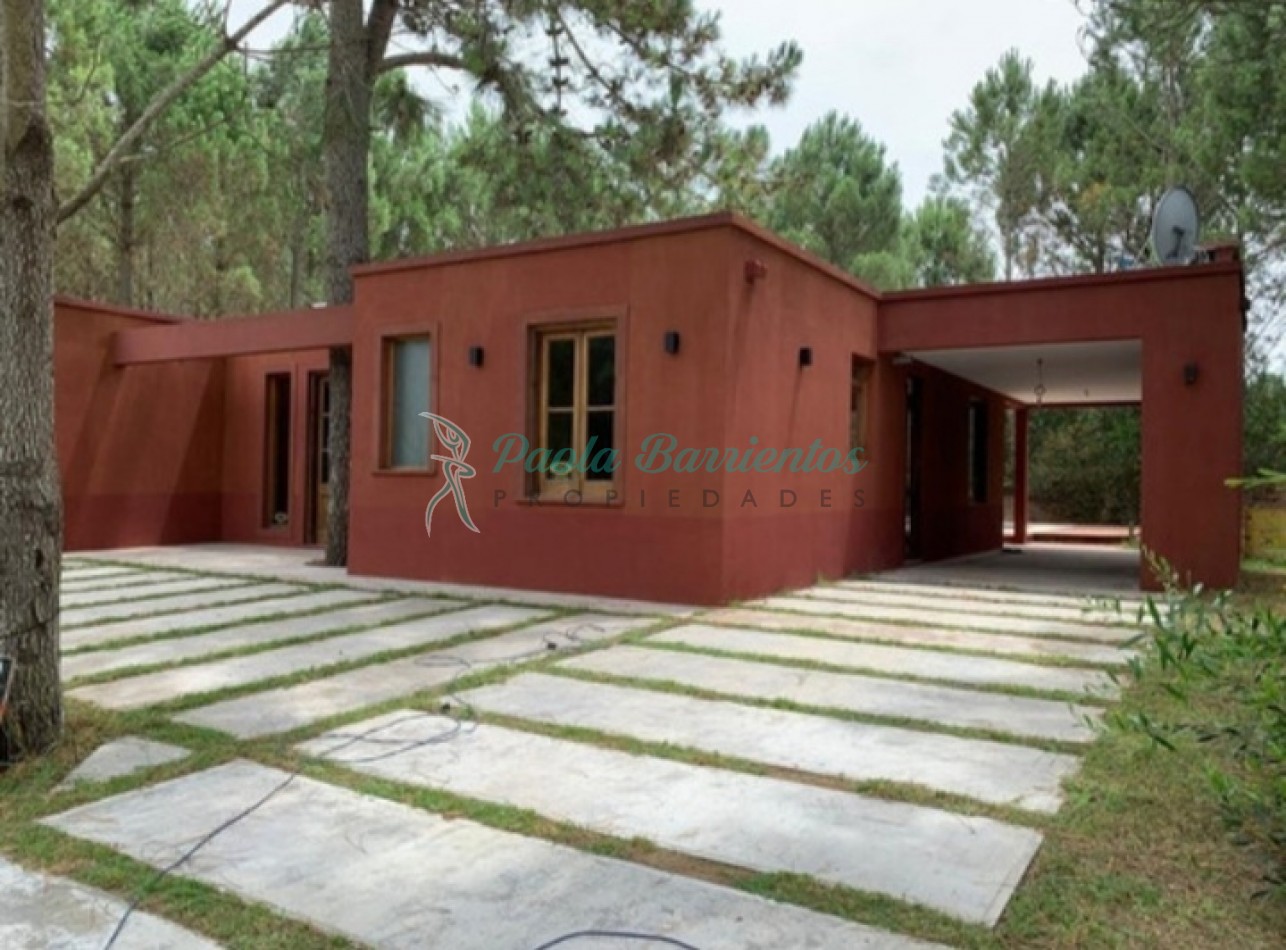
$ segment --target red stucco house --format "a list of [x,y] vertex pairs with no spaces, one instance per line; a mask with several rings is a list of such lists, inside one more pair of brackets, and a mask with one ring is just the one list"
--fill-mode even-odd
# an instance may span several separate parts
[[[1025,421],[1032,405],[1142,404],[1142,540],[1192,579],[1227,587],[1238,579],[1241,502],[1223,483],[1242,469],[1243,273],[1232,250],[1197,266],[883,295],[739,217],[722,215],[360,267],[353,306],[200,323],[60,298],[56,318],[57,435],[66,502],[68,550],[214,541],[308,545],[324,532],[328,347],[351,347],[353,372],[350,569],[354,573],[716,604],[832,577],[996,549],[1002,546],[1006,411],[1015,411],[1018,462],[1015,534],[1025,534]],[[455,470],[472,476],[459,481],[468,511],[447,496],[426,532],[425,508]],[[454,449],[420,413],[426,410],[458,426],[471,441],[462,466]]]

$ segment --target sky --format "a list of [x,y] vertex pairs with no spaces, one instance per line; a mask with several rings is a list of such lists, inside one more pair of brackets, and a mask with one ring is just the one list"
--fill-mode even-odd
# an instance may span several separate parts
[[[942,149],[952,113],[965,105],[970,90],[1009,48],[1017,48],[1033,60],[1038,80],[1072,81],[1087,69],[1078,38],[1085,20],[1072,0],[697,0],[700,7],[721,12],[726,50],[738,56],[764,52],[790,38],[799,44],[805,55],[792,98],[786,106],[733,116],[734,124],[760,123],[769,128],[776,152],[791,147],[809,124],[834,109],[858,119],[872,136],[886,145],[890,159],[901,167],[907,206],[918,204],[927,191],[931,177],[941,169]],[[290,22],[287,14],[267,23],[252,39],[255,46],[267,45],[279,38]],[[259,0],[233,0],[235,22],[255,9]],[[441,100],[442,85],[430,80],[424,90]]]

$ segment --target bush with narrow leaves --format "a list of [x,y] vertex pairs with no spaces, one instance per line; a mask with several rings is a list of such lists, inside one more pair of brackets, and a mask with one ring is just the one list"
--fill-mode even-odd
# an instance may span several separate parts
[[1160,719],[1142,712],[1115,713],[1108,718],[1112,727],[1146,735],[1155,744],[1180,755],[1193,748],[1188,740],[1216,746],[1206,771],[1222,815],[1237,843],[1254,848],[1269,860],[1268,891],[1286,895],[1286,616],[1267,607],[1238,607],[1230,594],[1182,589],[1167,564],[1154,560],[1154,571],[1167,580],[1165,596],[1148,600],[1146,611],[1150,626],[1137,642],[1141,652],[1130,663],[1129,676],[1140,685],[1155,684],[1175,699],[1172,713]]

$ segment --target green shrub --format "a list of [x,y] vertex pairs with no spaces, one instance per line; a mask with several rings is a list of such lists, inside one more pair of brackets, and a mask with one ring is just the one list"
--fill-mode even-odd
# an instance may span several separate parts
[[1268,889],[1280,896],[1286,893],[1286,617],[1266,607],[1238,607],[1230,594],[1181,590],[1167,565],[1156,563],[1154,569],[1169,580],[1164,598],[1149,599],[1146,610],[1152,626],[1139,639],[1140,653],[1130,664],[1130,676],[1141,685],[1155,684],[1178,701],[1171,707],[1178,711],[1163,722],[1142,713],[1109,715],[1109,726],[1145,734],[1158,745],[1177,754],[1192,754],[1195,742],[1210,752],[1207,774],[1225,822],[1238,843],[1255,848],[1269,860]]

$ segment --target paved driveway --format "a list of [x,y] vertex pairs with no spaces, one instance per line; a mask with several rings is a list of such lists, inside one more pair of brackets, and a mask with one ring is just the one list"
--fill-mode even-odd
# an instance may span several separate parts
[[[1040,822],[1062,806],[1063,788],[1115,691],[1108,670],[1127,661],[1133,630],[1113,611],[1088,612],[1079,596],[856,580],[705,612],[578,598],[407,585],[314,584],[320,577],[261,553],[241,563],[227,557],[199,575],[176,570],[182,551],[125,564],[69,559],[66,584],[75,606],[63,664],[72,697],[113,710],[155,709],[223,744],[225,764],[152,783],[145,760],[131,790],[52,816],[47,824],[158,866],[169,864],[213,827],[250,810],[176,871],[373,947],[525,950],[577,929],[613,929],[665,934],[703,949],[913,947],[912,938],[708,883],[702,867],[803,876],[846,891],[905,902],[927,913],[983,928],[995,925],[1041,845]],[[540,817],[621,845],[610,858],[494,826],[486,808]],[[296,776],[256,757],[254,742],[275,736],[354,777],[346,786]],[[453,795],[472,817],[443,816],[361,790],[369,780]],[[640,840],[672,859],[642,864],[629,859]]]

